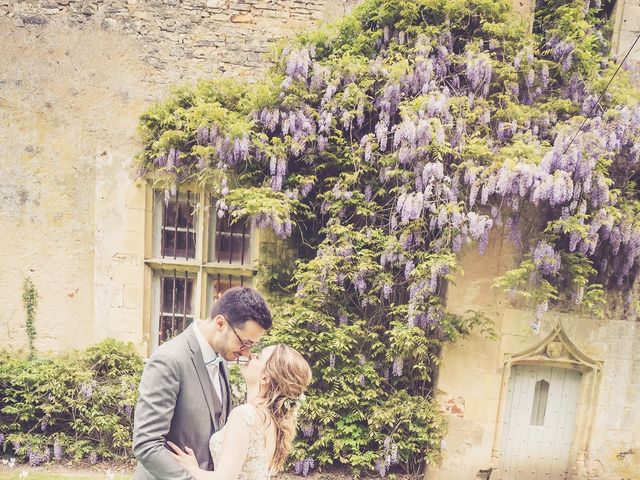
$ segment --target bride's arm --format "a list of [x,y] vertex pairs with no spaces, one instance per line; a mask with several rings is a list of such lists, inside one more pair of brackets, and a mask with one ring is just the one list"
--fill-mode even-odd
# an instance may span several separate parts
[[190,448],[185,447],[186,453],[169,441],[169,445],[175,450],[174,458],[187,470],[194,480],[237,480],[247,455],[251,432],[251,428],[242,417],[242,413],[238,409],[234,409],[229,416],[228,421],[225,427],[221,456],[221,460],[215,465],[215,471],[207,471],[199,468],[198,463],[195,456]]

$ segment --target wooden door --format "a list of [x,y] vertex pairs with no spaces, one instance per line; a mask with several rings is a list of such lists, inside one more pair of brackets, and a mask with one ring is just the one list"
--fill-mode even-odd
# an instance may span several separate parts
[[511,372],[506,397],[506,405],[503,422],[501,456],[501,480],[567,480],[569,476],[569,464],[571,447],[576,427],[577,410],[582,373],[568,369],[544,367],[540,366],[513,366]]

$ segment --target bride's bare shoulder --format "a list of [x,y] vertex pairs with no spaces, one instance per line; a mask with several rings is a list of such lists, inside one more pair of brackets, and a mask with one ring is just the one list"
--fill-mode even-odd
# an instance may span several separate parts
[[227,423],[244,423],[249,426],[254,426],[258,419],[258,414],[257,410],[255,406],[251,404],[246,403],[238,406],[234,408],[231,412]]

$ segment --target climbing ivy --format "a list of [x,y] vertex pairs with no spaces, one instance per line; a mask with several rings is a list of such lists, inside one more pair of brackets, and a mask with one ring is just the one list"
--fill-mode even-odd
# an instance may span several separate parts
[[35,340],[37,333],[35,325],[35,317],[38,300],[38,293],[32,280],[28,277],[26,277],[23,282],[23,293],[22,297],[26,315],[25,324],[29,347],[30,356],[34,356],[36,352],[35,349]]

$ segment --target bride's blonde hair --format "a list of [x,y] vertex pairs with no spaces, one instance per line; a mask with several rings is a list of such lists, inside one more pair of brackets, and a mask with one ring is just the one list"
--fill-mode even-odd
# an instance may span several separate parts
[[296,434],[297,418],[300,397],[311,382],[312,373],[308,363],[299,352],[292,348],[278,343],[265,365],[263,373],[268,380],[263,395],[265,401],[264,405],[275,425],[276,435],[276,442],[274,456],[272,462],[272,467],[276,472],[282,470]]

